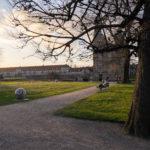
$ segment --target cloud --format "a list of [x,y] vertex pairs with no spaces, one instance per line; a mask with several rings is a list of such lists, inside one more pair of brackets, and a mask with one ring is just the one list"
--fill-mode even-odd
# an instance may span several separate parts
[[[9,51],[7,50],[7,54],[6,56],[8,56],[8,53],[12,53],[16,53],[17,56],[18,50],[16,50],[17,46],[21,44],[21,42],[20,40],[16,40],[10,36],[11,32],[15,34],[16,33],[17,33],[16,27],[14,25],[12,21],[12,15],[11,13],[13,13],[14,16],[19,19],[30,29],[36,32],[48,34],[59,35],[58,32],[64,34],[64,36],[68,35],[66,32],[60,29],[56,31],[52,30],[49,29],[49,26],[45,25],[44,25],[41,23],[37,23],[37,20],[32,20],[25,11],[18,11],[14,10],[11,12],[7,12],[5,9],[0,9],[0,14],[1,12],[0,19],[0,44],[3,49],[8,49],[10,50]],[[22,52],[22,57],[25,57],[29,55],[34,53],[34,48],[29,45],[29,46],[25,48]],[[47,40],[54,42],[54,41],[59,42],[55,44],[55,47],[60,45],[59,43],[63,43],[67,41],[66,39],[61,39],[49,38],[43,37]],[[54,44],[55,43],[48,42],[43,42],[42,44],[42,48],[47,52],[50,50],[46,47],[50,46],[52,47]],[[78,34],[72,28],[71,24],[69,22],[67,25],[66,23],[66,28],[73,34]],[[34,33],[29,33],[19,26],[17,27],[18,31],[22,31],[25,33],[32,35]],[[72,44],[73,49],[80,49],[81,52],[81,49],[77,46],[76,42],[73,46]],[[34,41],[40,41],[40,38],[38,38]],[[56,52],[58,52],[62,49],[60,49]],[[13,56],[10,54],[9,58],[10,57]],[[32,21],[32,24],[29,22]],[[55,22],[51,22],[52,24]],[[11,50],[9,49],[13,49],[14,50]],[[68,56],[67,53],[66,55]],[[6,54],[6,50],[5,51]],[[17,57],[16,55],[15,57]],[[4,57],[6,58],[8,57]],[[30,50],[27,50],[28,49]],[[83,63],[84,65],[84,62]]]
[[6,9],[0,9],[0,15],[1,13],[0,18],[0,37],[2,37],[4,39],[10,39],[9,33],[9,29],[10,31],[12,29],[10,25],[10,19],[11,21],[10,17],[10,13],[7,12]]

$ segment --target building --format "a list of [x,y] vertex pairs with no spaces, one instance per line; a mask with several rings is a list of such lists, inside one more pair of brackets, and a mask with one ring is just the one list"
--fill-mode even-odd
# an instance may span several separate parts
[[20,67],[14,67],[4,68],[0,68],[0,75],[1,75],[5,78],[13,78],[20,77],[28,79],[37,80],[53,80],[78,81],[83,81],[84,79],[89,80],[91,79],[89,78],[92,74],[93,67],[86,67],[76,68],[72,68],[68,65],[48,65],[46,66],[38,66]]
[[92,80],[93,72],[93,67],[81,67],[77,68],[70,68],[70,71],[66,73],[62,74],[64,75],[64,79],[65,78],[68,80],[72,80],[73,79],[75,81],[87,81]]
[[119,80],[123,78],[124,66],[123,68],[124,63],[124,59],[122,55],[122,52],[117,51],[119,52],[115,53],[117,52],[112,52],[100,54],[96,53],[93,54],[93,71],[95,74],[95,79],[97,80],[106,79],[104,78],[109,77],[110,80]]
[[60,73],[69,72],[70,68],[68,65],[50,65],[46,66],[37,66],[21,67],[14,67],[4,68],[0,68],[0,74],[4,76],[2,77],[22,77],[30,79],[39,79],[43,78],[41,79],[47,78],[48,74],[53,72],[58,73]]
[[[123,67],[125,59],[124,58],[124,53],[123,55],[122,51],[113,51],[115,52],[110,52],[98,53],[94,52],[93,55],[93,72],[94,72],[93,76],[94,80],[101,80],[107,78],[108,76],[110,80],[119,80],[123,78],[124,67]],[[94,45],[97,47],[104,47],[106,45],[105,38],[103,34],[99,33],[95,39],[94,41]]]
[[132,79],[136,77],[137,65],[138,64],[131,64],[129,67],[129,75],[131,79],[132,77]]

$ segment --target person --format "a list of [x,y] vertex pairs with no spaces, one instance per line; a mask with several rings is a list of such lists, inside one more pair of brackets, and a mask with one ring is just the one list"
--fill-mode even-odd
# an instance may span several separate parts
[[107,76],[105,81],[103,85],[104,87],[108,87],[109,85],[109,77]]
[[102,81],[102,83],[100,83],[98,87],[99,87],[100,90],[102,90],[102,88],[105,88],[109,86],[109,77],[107,77],[105,81]]
[[109,84],[108,80],[105,80],[103,84],[103,87],[105,87],[109,86]]
[[98,86],[101,91],[103,87],[103,83],[100,83],[99,86]]

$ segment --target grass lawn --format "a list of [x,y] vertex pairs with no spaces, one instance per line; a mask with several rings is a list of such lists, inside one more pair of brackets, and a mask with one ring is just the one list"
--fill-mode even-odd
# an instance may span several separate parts
[[125,122],[128,116],[128,113],[130,108],[132,97],[133,92],[134,84],[117,84],[102,92],[99,92],[88,97],[84,99],[82,99],[58,111],[54,114],[59,115],[84,119],[95,120],[109,121],[116,122]]
[[37,81],[10,81],[12,82],[6,81],[1,81],[0,84],[0,105],[4,105],[11,104],[19,102],[19,100],[15,99],[14,94],[15,90],[20,87],[22,87],[26,89],[27,93],[27,99],[31,100],[35,99],[49,96],[56,95],[68,92],[85,88],[96,85],[99,83],[83,82],[55,82]]

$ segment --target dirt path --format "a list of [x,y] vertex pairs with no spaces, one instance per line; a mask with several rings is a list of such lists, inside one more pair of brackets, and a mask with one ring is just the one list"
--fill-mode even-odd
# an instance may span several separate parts
[[82,120],[70,118],[66,118],[52,115],[56,110],[63,107],[72,102],[85,97],[99,90],[95,87],[85,89],[65,94],[41,99],[24,103],[20,103],[6,106],[0,107],[0,150],[150,150],[150,141],[140,139],[129,136],[123,135],[120,124],[101,122]]

